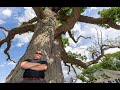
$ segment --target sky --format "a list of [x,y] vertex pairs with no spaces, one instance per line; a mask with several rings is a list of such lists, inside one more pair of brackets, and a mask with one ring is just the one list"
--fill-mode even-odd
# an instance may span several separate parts
[[[92,45],[93,45],[93,40],[94,42],[97,38],[96,32],[97,33],[96,29],[97,29],[99,34],[101,30],[102,31],[103,39],[104,39],[107,37],[114,38],[120,36],[119,30],[116,30],[112,28],[107,29],[100,27],[96,25],[83,23],[77,21],[73,29],[72,28],[72,33],[73,31],[76,39],[79,35],[82,35],[86,37],[90,36],[91,38],[92,39],[87,39],[81,38],[76,45],[69,37],[68,33],[62,36],[69,38],[70,45],[65,48],[66,51],[71,51],[76,53],[80,53],[83,55],[88,55],[86,56],[90,57],[90,53],[84,49],[81,48],[86,48]],[[0,7],[0,26],[4,27],[9,30],[13,29],[14,28],[19,26],[21,22],[30,20],[31,19],[36,16],[34,12],[31,7]],[[14,61],[18,62],[20,58],[24,54],[29,43],[32,37],[33,33],[27,33],[20,35],[16,35],[14,39],[12,41],[12,46],[9,51],[11,55],[11,57]],[[4,83],[6,78],[10,72],[15,66],[16,64],[12,63],[14,62],[6,61],[7,57],[4,53],[4,49],[6,48],[6,43],[2,45],[0,49],[0,83]],[[100,17],[97,12],[102,10],[105,9],[110,8],[108,7],[88,7],[84,13],[82,13],[83,15],[88,16],[94,17],[96,18]],[[72,76],[75,80],[75,74],[72,69],[71,67],[71,70],[70,74],[71,75],[67,74],[68,70],[68,67],[63,64],[65,63],[61,62],[64,76],[66,83],[67,83],[71,82]],[[3,39],[8,34],[1,29],[0,30],[0,38]],[[105,52],[108,53],[112,53],[120,50],[116,48],[115,49],[111,49]],[[80,70],[76,68],[76,70],[78,74],[81,72]],[[77,82],[75,83],[80,83],[81,81],[77,79]],[[89,59],[91,58],[87,58]]]

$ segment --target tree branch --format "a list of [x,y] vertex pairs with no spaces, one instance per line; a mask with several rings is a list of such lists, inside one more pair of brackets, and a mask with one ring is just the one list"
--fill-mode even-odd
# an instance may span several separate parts
[[80,12],[79,7],[74,7],[72,13],[72,15],[68,18],[66,22],[65,22],[55,30],[54,38],[57,38],[57,36],[68,31],[72,29],[74,25],[78,20],[80,15]]
[[64,62],[65,66],[69,67],[68,68],[68,73],[67,74],[71,73],[70,72],[70,65],[68,65],[68,64]]
[[2,45],[3,44],[6,42],[7,43],[7,47],[4,52],[8,57],[7,61],[8,60],[15,62],[14,63],[16,62],[11,59],[9,54],[8,51],[10,49],[11,45],[11,41],[14,37],[16,34],[22,34],[27,32],[30,31],[34,32],[34,28],[36,24],[26,24],[28,25],[23,25],[19,27],[15,28],[11,30],[10,29],[6,38],[1,40],[0,43],[0,48]]
[[0,29],[2,29],[6,31],[7,32],[8,32],[10,31],[3,27],[0,27]]
[[25,33],[29,31],[34,32],[34,28],[36,24],[30,24],[26,25],[12,29],[13,30],[9,30],[8,35],[6,38],[0,41],[0,48],[2,44],[8,41],[13,39],[16,34],[21,34]]
[[90,38],[92,37],[85,37],[81,35],[75,40],[74,35],[70,32],[72,31],[68,31],[68,33],[71,39],[76,43],[77,43],[80,38],[81,37],[86,38],[84,39]]
[[71,63],[71,68],[72,66],[74,73],[75,71],[76,79],[74,82],[74,84],[77,80],[77,73],[73,65]]
[[7,47],[4,51],[4,52],[7,56],[7,58],[8,56],[7,61],[9,60],[13,62],[13,63],[17,63],[15,61],[11,59],[10,54],[8,52],[9,48],[10,50],[11,45],[11,41],[8,41],[7,43]]
[[104,51],[109,49],[110,48],[120,48],[120,46],[116,46],[110,45],[112,46],[108,45],[103,45],[101,46],[106,48],[103,48]]
[[41,7],[32,7],[35,12],[37,16],[37,18],[43,19],[45,16],[44,11],[43,13],[43,8]]
[[28,25],[26,24],[31,24],[37,21],[38,19],[39,18],[35,17],[33,18],[27,22],[21,22],[23,23],[19,26]]
[[60,39],[61,41],[60,40],[62,48],[61,49],[61,59],[62,59],[64,63],[70,63],[74,65],[81,66],[83,68],[87,68],[89,66],[98,62],[98,60],[101,60],[99,59],[103,56],[102,55],[98,56],[98,58],[96,60],[90,61],[86,63],[82,62],[82,61],[69,56],[68,55],[65,50],[64,47],[63,42],[62,44],[62,39]]
[[115,29],[120,30],[120,25],[115,24],[117,23],[111,22],[109,18],[95,18],[86,16],[80,15],[79,21],[82,22],[92,24],[98,24],[96,25],[101,24],[106,24],[110,27]]
[[[63,42],[62,44],[61,57],[62,60],[66,63],[70,63],[75,65],[80,66],[83,68],[86,68],[91,65],[94,64],[98,63],[99,59],[100,61],[102,57],[105,56],[104,52],[109,49],[112,48],[120,48],[120,45],[115,45],[117,46],[113,45],[100,45],[99,43],[99,48],[101,49],[100,52],[101,51],[97,56],[96,54],[96,58],[92,58],[94,59],[90,61],[85,63],[78,59],[76,59],[72,57],[69,56],[66,52],[63,46]],[[99,52],[99,51],[95,51],[98,52]],[[94,53],[95,53],[95,52],[94,51]]]
[[[3,31],[5,37],[6,38],[6,35],[5,32],[9,32],[10,31],[3,27],[0,27],[0,29],[2,29],[5,30]],[[4,32],[4,31],[6,31]],[[1,40],[0,41],[1,41]]]
[[80,60],[74,58],[69,56],[68,55],[65,50],[63,51],[62,49],[62,55],[61,56],[62,60],[66,63],[71,63],[75,65],[80,66],[83,68],[87,68],[89,66],[93,64],[98,63],[98,62],[101,58],[103,55],[97,56],[99,57],[95,60],[90,61],[85,63]]

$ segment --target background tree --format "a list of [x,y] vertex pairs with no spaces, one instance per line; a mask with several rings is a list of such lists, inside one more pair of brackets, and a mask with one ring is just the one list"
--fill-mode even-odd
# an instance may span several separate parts
[[86,82],[91,83],[95,81],[96,79],[93,74],[98,70],[103,69],[114,70],[119,71],[120,69],[120,51],[115,53],[110,54],[106,54],[104,58],[103,57],[102,62],[99,62],[99,63],[89,67],[87,69],[83,69],[82,72],[82,74],[77,76],[79,77],[77,78],[79,78],[84,82]]
[[[83,72],[79,75],[75,74],[77,75],[75,76],[84,82],[88,82],[86,83],[93,82],[95,79],[96,81],[96,79],[93,74],[98,70],[100,70],[102,68],[104,69],[115,70],[119,71],[120,67],[120,52],[118,52],[111,54],[107,54],[104,52],[112,48],[120,48],[119,45],[120,47],[120,39],[119,37],[113,38],[115,39],[109,38],[105,38],[107,39],[103,40],[102,32],[100,31],[101,33],[99,34],[97,29],[97,40],[93,42],[94,44],[86,49],[86,51],[90,51],[89,52],[91,56],[90,55],[91,59],[90,57],[89,60],[94,60],[98,62],[98,63],[92,65],[87,67],[88,68],[82,68],[78,66],[75,67],[77,67]],[[81,55],[81,53],[77,54],[78,53],[73,53],[70,51],[68,51],[68,55],[73,58],[76,59],[78,58],[79,59],[83,61],[84,62],[86,62],[88,60],[87,56],[85,55]],[[67,63],[67,65],[69,68],[68,74],[70,71],[70,67]],[[76,73],[75,69],[72,65],[72,69],[73,68],[75,73]],[[83,49],[85,48],[80,48]],[[99,58],[101,59],[98,59]]]
[[[107,28],[111,27],[118,30],[120,29],[120,27],[118,24],[119,20],[120,20],[118,11],[119,13],[120,8],[113,7],[109,9],[105,10],[104,10],[99,13],[102,16],[99,18],[95,18],[82,15],[81,13],[85,11],[86,8],[84,7],[33,7],[33,9],[35,12],[37,17],[36,17],[32,19],[27,22],[23,22],[20,26],[15,28],[11,30],[7,30],[3,27],[0,27],[2,29],[8,32],[8,34],[5,38],[0,40],[0,47],[5,43],[7,43],[7,47],[4,52],[8,57],[7,61],[8,60],[10,60],[14,62],[14,60],[12,60],[8,51],[10,50],[12,40],[16,34],[22,34],[29,31],[34,32],[34,34],[31,40],[25,53],[20,59],[15,68],[13,69],[8,77],[6,82],[14,83],[19,82],[23,79],[22,78],[23,71],[20,67],[20,62],[28,58],[33,58],[31,54],[33,54],[37,49],[41,49],[42,48],[43,55],[44,55],[42,59],[46,60],[49,64],[49,68],[47,72],[46,73],[46,78],[45,78],[47,82],[51,82],[58,83],[64,82],[64,80],[61,65],[61,60],[63,60],[65,64],[66,63],[70,63],[74,65],[81,66],[82,68],[86,68],[91,65],[97,63],[104,55],[103,50],[107,48],[103,48],[106,46],[109,48],[112,48],[109,45],[101,46],[101,52],[97,57],[90,61],[85,63],[81,60],[70,57],[66,52],[64,48],[64,45],[62,41],[61,35],[66,33],[67,32],[68,32],[70,36],[75,43],[77,43],[80,37],[87,38],[91,38],[89,37],[85,37],[80,35],[75,41],[74,36],[70,30],[72,29],[76,22],[81,22],[103,26],[107,26]],[[116,18],[112,19],[110,18],[114,16]],[[111,14],[111,13],[115,13],[116,14]],[[109,17],[106,16],[108,15]]]

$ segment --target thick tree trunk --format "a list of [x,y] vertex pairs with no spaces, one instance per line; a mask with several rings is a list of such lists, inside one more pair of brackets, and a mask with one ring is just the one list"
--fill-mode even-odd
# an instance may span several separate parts
[[37,25],[35,29],[36,29],[28,47],[25,53],[21,58],[15,68],[14,68],[6,79],[6,83],[19,83],[22,79],[22,77],[24,70],[21,69],[20,65],[21,61],[22,61],[29,58],[33,58],[33,55],[36,50],[42,50],[43,55],[42,58],[42,59],[46,60],[49,64],[48,65],[48,70],[46,72],[46,76],[45,78],[48,83],[63,83],[64,81],[62,70],[61,64],[61,60],[60,56],[61,52],[61,45],[59,39],[59,38],[55,40],[54,39],[53,34],[54,36],[54,31],[56,28],[55,22],[50,18],[48,17],[43,20],[39,20],[37,23]]

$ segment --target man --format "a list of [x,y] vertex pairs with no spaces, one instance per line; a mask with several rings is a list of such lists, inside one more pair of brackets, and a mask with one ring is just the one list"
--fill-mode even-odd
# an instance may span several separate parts
[[21,66],[24,70],[25,68],[25,71],[23,75],[23,81],[20,83],[46,83],[44,79],[45,75],[44,73],[46,69],[47,71],[48,66],[47,62],[42,60],[41,59],[42,54],[41,51],[36,51],[34,54],[34,59],[30,59],[24,60],[21,64]]

